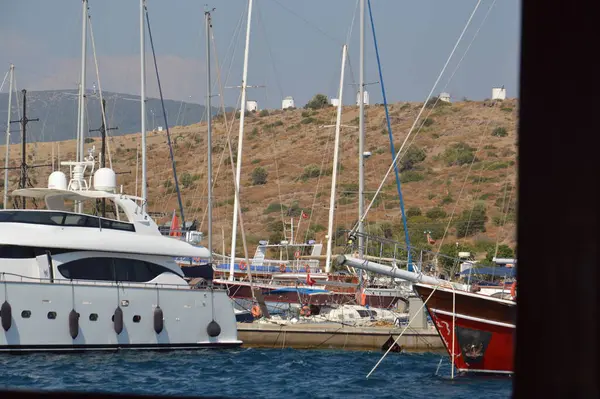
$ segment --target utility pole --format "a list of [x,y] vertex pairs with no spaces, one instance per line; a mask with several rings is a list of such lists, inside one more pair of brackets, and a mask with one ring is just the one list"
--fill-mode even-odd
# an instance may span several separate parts
[[[106,127],[104,122],[105,118],[102,118],[102,123],[100,129],[92,129],[88,132],[100,132],[101,136],[101,152],[100,167],[105,169],[106,165],[106,132],[110,130],[118,130],[118,127],[110,128]],[[106,199],[102,198],[101,202],[102,204],[102,216],[105,217],[106,211]],[[102,104],[103,114],[106,115],[106,100],[102,98]]]
[[[27,111],[26,102],[26,91],[25,89],[21,90],[23,97],[23,102],[22,119],[15,121],[10,121],[10,123],[21,123],[22,143],[22,152],[21,175],[19,186],[20,190],[26,187],[27,179],[27,171],[28,167],[26,161],[26,129],[28,122],[33,121],[39,121],[39,118],[31,119],[27,119],[26,109]],[[24,196],[22,202],[23,209],[26,209],[26,199]]]

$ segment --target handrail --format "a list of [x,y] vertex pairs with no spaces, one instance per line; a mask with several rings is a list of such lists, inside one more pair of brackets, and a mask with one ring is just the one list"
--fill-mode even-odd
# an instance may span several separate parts
[[[155,289],[157,288],[182,290],[199,289],[188,284],[175,284],[161,283],[139,282],[123,282],[94,280],[80,280],[58,279],[55,278],[54,281],[48,278],[26,276],[14,273],[6,272],[0,272],[0,282],[5,283],[26,283],[30,282],[35,283],[40,283],[68,285],[93,286],[121,287],[132,288],[141,288]],[[7,280],[5,276],[12,276],[20,278],[20,281],[14,280]],[[213,287],[213,290],[224,290],[224,289],[217,287]],[[209,288],[208,286],[203,288]]]

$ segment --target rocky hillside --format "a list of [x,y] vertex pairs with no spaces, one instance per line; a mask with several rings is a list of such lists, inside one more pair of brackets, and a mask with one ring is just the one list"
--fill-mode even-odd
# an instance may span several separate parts
[[[497,243],[515,247],[515,224],[517,152],[516,128],[518,105],[516,99],[495,103],[468,101],[426,108],[421,128],[409,140],[410,147],[399,164],[409,232],[414,245],[437,250],[440,244],[450,244],[446,249],[456,248],[456,242],[467,245],[482,258]],[[330,193],[334,131],[335,108],[329,107],[318,110],[274,110],[248,114],[246,121],[243,156],[241,199],[245,228],[251,256],[259,239],[279,239],[282,233],[282,215],[286,223],[293,214],[297,240],[312,239],[325,241]],[[186,220],[197,219],[202,230],[206,232],[206,172],[207,144],[205,123],[171,129],[178,173],[185,206]],[[239,121],[228,115],[229,128],[221,116],[214,123],[213,152],[213,169],[215,174],[214,231],[216,249],[220,250],[230,242],[233,196],[232,167],[227,149],[227,132],[231,133],[233,152],[237,147]],[[350,228],[357,218],[358,114],[357,107],[344,107],[335,224],[335,229]],[[148,133],[148,166],[149,210],[167,214],[159,222],[168,221],[177,204],[165,131]],[[366,150],[372,153],[365,163],[367,205],[389,167],[391,160],[384,109],[381,105],[366,106]],[[368,216],[368,232],[404,241],[398,197],[393,173],[390,173]],[[109,139],[113,165],[125,193],[136,193],[136,150],[140,142],[139,133]],[[422,105],[417,103],[396,103],[390,107],[393,135],[398,149]],[[28,158],[31,164],[49,164],[52,152],[63,161],[74,158],[74,141],[56,143],[35,143],[30,146]],[[32,183],[44,186],[51,168],[37,168],[32,170]],[[17,165],[18,145],[11,147],[11,165]],[[16,188],[18,171],[10,171],[11,188]],[[425,230],[437,241],[433,246],[427,244]],[[302,209],[308,217],[297,225]],[[90,146],[100,144],[98,138]]]

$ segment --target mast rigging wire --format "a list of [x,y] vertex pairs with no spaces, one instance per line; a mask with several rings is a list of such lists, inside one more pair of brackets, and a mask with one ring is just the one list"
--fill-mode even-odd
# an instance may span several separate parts
[[[169,127],[166,110],[165,108],[162,90],[154,46],[149,17],[149,13],[146,4],[144,7],[148,29],[148,33],[151,46],[154,64],[159,92],[161,101],[161,105],[167,134],[167,139],[172,163],[172,167],[177,195],[182,221],[182,228],[185,229],[185,218],[177,174],[176,168],[176,164],[173,151]],[[145,181],[143,184],[147,184]]]

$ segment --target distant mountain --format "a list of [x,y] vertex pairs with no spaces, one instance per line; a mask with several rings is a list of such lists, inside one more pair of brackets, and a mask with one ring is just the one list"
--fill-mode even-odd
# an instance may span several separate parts
[[[77,124],[77,90],[54,90],[50,91],[27,91],[27,115],[29,119],[39,118],[39,122],[30,122],[27,126],[27,134],[29,142],[39,141],[43,142],[68,140],[76,138]],[[118,127],[118,130],[112,130],[109,134],[113,136],[139,132],[141,128],[139,96],[127,94],[108,92],[104,92],[102,97],[106,100],[108,127]],[[172,100],[165,100],[165,107],[170,127],[197,123],[204,118],[205,109],[203,105]],[[90,129],[97,129],[102,125],[99,94],[87,93],[87,123]],[[160,126],[165,126],[160,99],[151,98],[147,99],[147,131]],[[8,99],[8,93],[0,93],[0,132],[1,142],[4,143],[4,137]],[[12,124],[11,144],[21,142],[18,123]],[[13,95],[13,120],[19,119],[16,109],[16,100]],[[218,108],[213,107],[213,116],[219,112]],[[92,132],[89,136],[99,136],[99,132]],[[19,93],[19,104],[22,104],[21,94]]]

